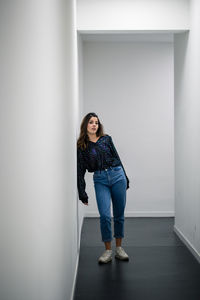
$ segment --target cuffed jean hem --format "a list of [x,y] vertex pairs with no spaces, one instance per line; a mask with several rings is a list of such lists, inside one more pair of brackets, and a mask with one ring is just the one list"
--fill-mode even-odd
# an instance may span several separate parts
[[102,239],[102,242],[112,242],[113,239],[105,240]]
[[[113,238],[112,239],[108,239],[104,240],[102,238],[102,242],[112,242]],[[115,238],[124,238],[124,236],[112,236]]]

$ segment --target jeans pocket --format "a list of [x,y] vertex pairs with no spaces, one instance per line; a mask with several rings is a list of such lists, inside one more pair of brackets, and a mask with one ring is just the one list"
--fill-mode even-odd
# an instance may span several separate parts
[[121,166],[117,166],[112,168],[114,169],[112,170],[116,171],[121,170]]
[[93,176],[94,181],[96,179],[97,179],[101,178],[102,174],[98,173],[94,173]]
[[94,179],[97,178],[98,175],[94,173],[93,176]]

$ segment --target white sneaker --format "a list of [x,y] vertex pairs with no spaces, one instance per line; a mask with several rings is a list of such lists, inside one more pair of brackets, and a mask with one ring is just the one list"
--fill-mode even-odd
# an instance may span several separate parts
[[112,260],[112,250],[105,250],[104,252],[99,258],[98,262],[101,263],[107,263]]
[[115,254],[115,258],[126,261],[130,260],[129,259],[129,257],[122,247],[120,246],[121,247],[116,247]]

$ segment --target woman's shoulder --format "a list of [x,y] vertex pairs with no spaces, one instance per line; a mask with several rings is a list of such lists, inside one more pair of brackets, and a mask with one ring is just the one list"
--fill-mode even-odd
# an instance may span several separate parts
[[108,134],[104,134],[104,137],[109,139],[111,136]]
[[77,148],[77,154],[81,154],[85,152],[87,150],[85,149],[80,146],[78,147]]
[[109,142],[111,140],[111,136],[109,134],[105,134],[101,136],[101,139],[106,142]]
[[107,134],[106,133],[105,137],[108,142],[112,141],[112,139],[111,135]]

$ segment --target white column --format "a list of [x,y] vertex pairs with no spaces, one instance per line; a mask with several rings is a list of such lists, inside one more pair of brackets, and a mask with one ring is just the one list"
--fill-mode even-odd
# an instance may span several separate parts
[[76,92],[77,86],[75,22],[75,1],[49,0],[40,1],[36,0],[24,1],[1,1],[0,7],[1,49],[1,80],[0,125],[1,142],[0,167],[1,230],[0,277],[0,299],[5,300],[66,300],[71,298],[77,259],[77,206],[76,183],[76,120],[77,99]]

